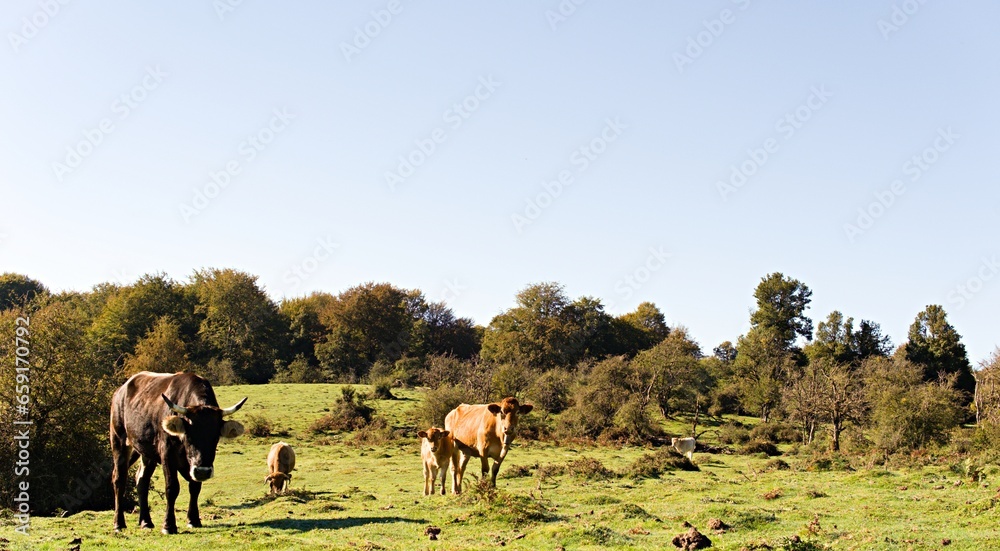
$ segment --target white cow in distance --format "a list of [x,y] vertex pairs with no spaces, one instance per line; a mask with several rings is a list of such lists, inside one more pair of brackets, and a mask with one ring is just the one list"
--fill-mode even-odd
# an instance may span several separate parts
[[693,454],[696,448],[696,439],[692,437],[685,438],[671,438],[671,444],[676,451],[686,456],[689,460],[689,461],[693,459]]

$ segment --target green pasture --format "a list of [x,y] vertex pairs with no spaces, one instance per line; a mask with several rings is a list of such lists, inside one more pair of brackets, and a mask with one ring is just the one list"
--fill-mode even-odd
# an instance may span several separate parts
[[[581,459],[596,459],[610,471],[622,472],[651,449],[599,447],[583,443],[517,442],[501,470],[497,494],[490,497],[470,486],[465,496],[423,496],[419,445],[411,411],[423,396],[421,391],[394,391],[400,399],[375,402],[380,413],[407,436],[379,446],[356,446],[348,435],[318,436],[309,433],[309,424],[325,414],[340,392],[338,385],[270,385],[217,388],[220,402],[227,406],[245,395],[251,399],[234,418],[245,422],[250,415],[267,416],[280,434],[258,439],[248,435],[220,445],[215,478],[204,485],[201,502],[202,529],[188,529],[184,524],[187,489],[183,482],[177,511],[180,534],[173,536],[136,528],[137,512],[127,515],[128,529],[119,535],[112,532],[112,511],[84,512],[64,518],[33,518],[29,537],[16,534],[7,515],[0,530],[0,549],[68,550],[80,540],[80,549],[152,550],[203,549],[400,549],[479,549],[500,547],[536,550],[579,549],[666,549],[688,522],[713,539],[714,549],[826,549],[1000,549],[999,480],[974,481],[943,461],[931,466],[894,470],[880,467],[817,471],[811,455],[784,455],[789,469],[775,469],[777,462],[757,456],[695,454],[699,472],[673,471],[656,478],[637,479],[562,468]],[[298,454],[291,492],[276,498],[267,497],[265,456],[271,444],[280,440],[290,443]],[[151,494],[152,517],[158,527],[163,518],[162,475],[158,469]],[[712,517],[731,525],[731,530],[717,535],[706,527]],[[432,542],[424,532],[429,525],[441,528],[440,540]],[[478,462],[472,461],[468,472],[478,476]]]

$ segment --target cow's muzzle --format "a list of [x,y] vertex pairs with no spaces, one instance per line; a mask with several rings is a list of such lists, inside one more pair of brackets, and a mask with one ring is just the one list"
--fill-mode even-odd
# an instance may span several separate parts
[[201,482],[209,479],[213,477],[214,467],[191,467],[191,477],[195,480]]

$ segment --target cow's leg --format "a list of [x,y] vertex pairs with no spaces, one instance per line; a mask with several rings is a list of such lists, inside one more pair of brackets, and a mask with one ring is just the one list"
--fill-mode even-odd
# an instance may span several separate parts
[[188,483],[190,499],[187,516],[189,528],[200,528],[202,525],[200,519],[198,504],[198,499],[202,486],[202,482],[192,481]]
[[[441,494],[441,495],[445,495],[446,491],[446,483],[448,476],[449,468],[449,464],[446,462],[440,469]],[[433,487],[432,492],[433,494]]]
[[156,467],[156,462],[143,457],[140,460],[140,465],[136,475],[137,492],[139,501],[139,528],[152,529],[154,525],[151,519],[148,497],[151,479]]
[[424,496],[430,495],[432,491],[432,487],[430,479],[430,469],[428,463],[425,462],[423,466],[424,484]]
[[503,459],[496,459],[492,465],[491,474],[491,484],[494,488],[496,486],[496,482],[497,476]]
[[499,456],[495,459],[492,467],[491,478],[491,482],[492,486],[496,487],[496,479],[501,465],[504,460],[506,455],[508,451],[508,447],[503,447],[500,452]]
[[481,462],[481,475],[482,473],[481,481],[485,481],[489,473],[489,461],[487,456],[484,454],[480,456]]
[[126,528],[125,516],[123,508],[123,503],[128,481],[128,471],[132,450],[124,440],[112,434],[111,439],[112,452],[114,465],[112,479],[115,498],[115,507],[114,530],[118,531]]
[[456,451],[453,460],[452,466],[454,471],[453,474],[453,494],[461,494],[461,490],[465,469],[471,457],[463,452]]
[[436,465],[432,465],[430,469],[430,475],[428,481],[429,486],[428,491],[426,495],[433,495],[435,492],[435,486],[440,468]]
[[164,461],[163,468],[165,482],[166,514],[161,532],[165,534],[176,534],[177,530],[175,514],[175,507],[176,499],[179,494],[180,486],[179,479],[176,467],[172,466],[168,461]]

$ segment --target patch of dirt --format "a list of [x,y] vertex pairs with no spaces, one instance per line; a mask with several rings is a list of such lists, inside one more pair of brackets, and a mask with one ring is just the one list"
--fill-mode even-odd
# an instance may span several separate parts
[[717,534],[723,534],[730,530],[731,526],[719,519],[713,518],[708,521],[707,528]]
[[709,548],[712,544],[711,540],[699,532],[696,528],[692,527],[687,533],[679,535],[673,538],[672,544],[684,551],[691,551]]

